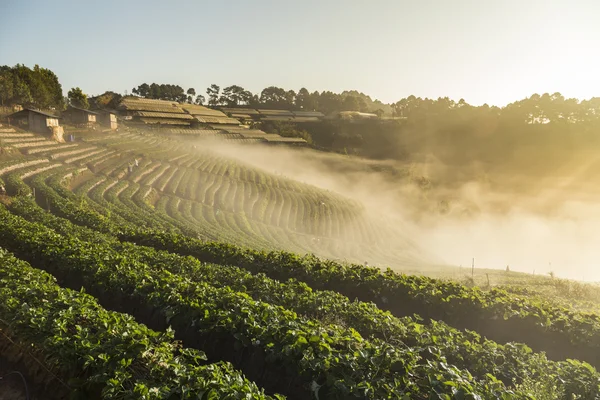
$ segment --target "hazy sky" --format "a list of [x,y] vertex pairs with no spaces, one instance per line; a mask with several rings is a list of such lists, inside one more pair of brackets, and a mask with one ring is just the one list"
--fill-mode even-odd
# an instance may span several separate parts
[[73,86],[79,86],[90,95],[109,90],[123,92],[144,82],[173,83],[202,93],[211,82],[223,86],[238,84],[255,93],[271,85],[297,90],[303,86],[311,91],[356,89],[386,102],[393,102],[412,94],[424,97],[448,96],[457,100],[462,97],[470,103],[503,105],[534,93],[559,92],[568,97],[587,98],[600,95],[600,0],[492,0],[383,1],[335,0],[269,1],[265,0],[193,1],[145,0],[60,1],[0,0],[0,65],[22,63],[32,67],[36,63],[57,72],[65,93]]

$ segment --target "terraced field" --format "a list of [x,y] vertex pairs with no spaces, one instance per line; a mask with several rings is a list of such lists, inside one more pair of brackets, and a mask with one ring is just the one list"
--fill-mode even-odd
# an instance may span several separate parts
[[[264,398],[321,399],[588,399],[600,398],[600,376],[595,368],[600,362],[600,317],[538,298],[503,289],[483,290],[421,276],[410,276],[330,259],[361,261],[367,255],[372,262],[407,264],[421,262],[419,249],[392,227],[367,216],[361,204],[336,194],[280,177],[177,141],[130,133],[89,138],[85,141],[66,144],[46,143],[30,133],[3,131],[0,176],[7,191],[0,208],[0,363],[22,372],[33,392],[42,398],[197,399],[260,399]],[[394,248],[386,245],[391,234],[398,239]]]

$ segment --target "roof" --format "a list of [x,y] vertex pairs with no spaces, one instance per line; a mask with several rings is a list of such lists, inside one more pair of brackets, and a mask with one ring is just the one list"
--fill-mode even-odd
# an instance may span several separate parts
[[192,115],[187,114],[167,113],[163,112],[145,111],[136,111],[135,114],[137,116],[155,118],[181,119],[185,119],[190,120],[194,119]]
[[152,118],[140,118],[140,121],[146,124],[151,124],[172,125],[183,125],[188,126],[191,124],[189,121],[180,119],[174,119]]
[[270,116],[287,116],[292,117],[293,115],[292,111],[286,110],[282,110],[264,109],[260,109],[258,110],[261,115]]
[[233,118],[244,119],[250,119],[252,118],[251,115],[247,114],[231,113],[231,117]]
[[178,107],[170,106],[166,106],[144,105],[126,105],[122,108],[129,111],[144,111],[159,112],[174,113],[181,114],[185,114],[184,110]]
[[131,111],[146,111],[159,112],[176,113],[183,114],[186,112],[176,102],[160,100],[151,99],[135,98],[128,97],[122,99],[120,105],[119,103],[119,108]]
[[289,116],[281,115],[283,116],[269,116],[262,118],[261,117],[261,121],[289,121],[293,120],[293,117]]
[[264,131],[257,129],[252,129],[237,127],[223,127],[222,130],[232,133],[247,134],[255,134],[264,135],[265,133]]
[[266,133],[261,131],[257,132],[253,130],[252,132],[235,132],[245,138],[258,138],[265,139]]
[[199,122],[201,123],[214,124],[225,124],[238,125],[240,124],[239,120],[233,119],[234,118],[222,117],[223,118],[217,117],[198,115],[194,115],[195,119]]
[[240,113],[248,115],[258,115],[260,114],[258,110],[250,108],[241,108],[226,107],[220,109],[225,113]]
[[299,116],[292,119],[293,122],[316,122],[321,120],[321,118],[315,117],[309,117]]
[[219,130],[209,129],[191,129],[187,128],[189,129],[171,129],[170,128],[169,133],[174,134],[181,134],[200,135],[214,135],[219,134]]
[[177,102],[164,100],[152,99],[137,97],[127,96],[129,97],[123,97],[120,104],[145,104],[150,105],[177,106],[178,104]]
[[190,114],[195,115],[207,116],[216,117],[227,118],[227,115],[220,111],[206,107],[198,105],[190,104],[182,104],[180,107]]
[[31,112],[43,115],[47,117],[59,119],[61,119],[61,117],[50,113],[46,111],[38,110],[27,108],[24,109],[8,116],[9,117],[28,114],[26,113]]
[[341,116],[351,116],[367,118],[378,118],[377,114],[370,113],[366,113],[355,111],[340,111],[339,114]]
[[322,117],[326,116],[322,113],[317,111],[292,111],[293,114],[297,117]]
[[99,112],[97,112],[82,108],[79,107],[69,106],[67,110],[65,111],[74,110],[81,111],[87,113],[97,115],[99,115]]

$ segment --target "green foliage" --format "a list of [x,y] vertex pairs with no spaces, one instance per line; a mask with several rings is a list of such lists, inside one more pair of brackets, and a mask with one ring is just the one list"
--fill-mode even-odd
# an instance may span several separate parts
[[[82,283],[91,292],[110,304],[119,304],[139,318],[152,314],[175,327],[178,332],[189,332],[188,343],[205,343],[201,347],[210,357],[220,356],[233,361],[254,377],[268,389],[289,392],[291,387],[299,395],[311,396],[310,387],[322,397],[359,396],[363,398],[386,398],[394,394],[405,394],[417,399],[424,399],[431,395],[478,394],[491,398],[501,393],[508,398],[526,398],[506,389],[501,382],[491,379],[481,382],[474,380],[469,373],[448,364],[437,354],[423,358],[417,349],[396,347],[376,339],[365,340],[355,331],[300,317],[291,311],[256,300],[229,287],[215,287],[206,282],[185,277],[183,272],[174,274],[178,261],[167,257],[160,262],[146,263],[146,250],[135,246],[126,246],[116,249],[82,241],[74,235],[58,234],[42,225],[28,223],[0,209],[0,237],[6,245],[27,259],[36,260],[36,264],[51,266],[51,271],[61,279],[68,277]],[[255,371],[264,371],[269,380],[260,379]],[[156,261],[158,254],[150,252],[150,256]],[[255,364],[244,364],[253,360],[260,355]],[[137,309],[136,304],[145,305]]]
[[[206,358],[202,352],[182,348],[180,343],[174,341],[173,330],[157,333],[138,323],[129,315],[107,311],[92,297],[82,292],[59,288],[53,276],[33,268],[0,248],[0,313],[2,317],[3,340],[6,334],[12,339],[13,345],[26,347],[46,364],[42,374],[49,373],[45,378],[51,382],[56,375],[69,385],[67,394],[64,386],[55,384],[54,398],[65,398],[70,394],[81,398],[130,399],[160,399],[176,397],[182,399],[197,399],[211,392],[211,397],[234,399],[263,399],[268,397],[227,363],[205,364]],[[38,363],[29,363],[30,373],[40,373]],[[15,356],[15,361],[24,356]]]
[[237,85],[233,85],[224,88],[221,96],[219,100],[220,104],[229,106],[248,105],[252,103],[253,97],[252,93]]
[[63,109],[64,105],[62,89],[57,77],[51,70],[39,67],[37,64],[31,69],[21,64],[18,64],[13,67],[5,66],[0,66],[0,105],[7,105],[18,104],[30,107]]
[[185,90],[179,85],[165,84],[159,84],[153,83],[149,85],[146,82],[132,89],[132,93],[141,97],[147,98],[181,102],[186,102],[190,93],[186,94]]
[[111,109],[116,110],[123,96],[118,93],[110,91],[107,91],[101,95],[88,99],[99,108],[104,109]]
[[208,105],[211,106],[215,106],[219,104],[220,96],[219,98],[220,88],[219,86],[215,84],[211,84],[211,86],[206,89],[206,92],[208,96]]
[[[397,319],[366,303],[352,302],[336,293],[316,291],[295,281],[279,283],[260,275],[252,275],[233,267],[224,267],[217,265],[203,265],[190,258],[184,258],[138,246],[122,245],[117,241],[61,220],[49,214],[40,212],[34,204],[25,199],[17,199],[10,205],[13,211],[51,227],[62,235],[74,235],[80,239],[102,245],[96,250],[113,248],[116,254],[126,255],[133,261],[165,269],[177,275],[184,275],[196,282],[209,282],[213,285],[247,293],[255,299],[284,307],[306,316],[318,319],[327,324],[333,321],[337,324],[356,328],[364,337],[384,339],[391,345],[412,346],[419,348],[437,349],[439,356],[444,356],[454,366],[468,368],[477,378],[486,380],[489,372],[508,382],[526,380],[544,374],[560,374],[571,369],[578,382],[586,381],[583,386],[576,384],[569,386],[572,378],[562,374],[566,387],[559,386],[568,393],[576,393],[586,398],[597,389],[597,373],[581,364],[555,364],[530,352],[527,348],[513,345],[501,346],[489,341],[482,341],[478,335],[462,333],[442,323],[435,323],[429,326],[423,325],[408,318]],[[190,239],[174,235],[172,240],[164,244],[177,250],[178,243],[190,243]],[[213,254],[218,255],[228,248],[207,243],[206,249],[214,248]],[[150,237],[144,235],[144,240],[137,238],[136,242],[142,242]],[[254,259],[254,263],[258,262],[265,267],[258,257]],[[229,258],[229,262],[235,262],[234,258]],[[583,378],[591,372],[590,377]],[[499,359],[505,360],[498,364]]]
[[68,96],[69,102],[72,106],[80,108],[89,109],[89,103],[86,95],[79,87],[75,87],[68,92]]

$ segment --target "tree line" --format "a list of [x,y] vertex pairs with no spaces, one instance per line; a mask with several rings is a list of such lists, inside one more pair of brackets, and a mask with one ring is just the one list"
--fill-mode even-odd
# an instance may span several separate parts
[[132,93],[138,96],[146,98],[192,103],[214,107],[222,106],[231,107],[256,107],[277,109],[315,111],[319,111],[328,114],[335,112],[345,111],[373,112],[383,115],[392,113],[392,107],[377,100],[372,100],[370,96],[356,91],[345,91],[341,93],[336,93],[329,91],[315,91],[311,93],[305,88],[295,91],[273,86],[263,89],[259,94],[255,94],[238,85],[233,85],[222,88],[214,83],[206,89],[206,96],[196,93],[195,88],[190,88],[186,91],[179,85],[148,83],[144,83],[132,89]]
[[328,120],[312,123],[301,124],[300,128],[308,133],[316,146],[328,150],[380,159],[412,160],[432,156],[446,165],[463,166],[479,163],[486,165],[519,167],[528,173],[539,167],[558,164],[578,154],[582,154],[600,146],[600,97],[583,100],[565,97],[559,93],[546,93],[533,95],[500,108],[488,105],[474,106],[463,100],[454,101],[446,97],[435,100],[410,96],[392,104],[393,114],[399,118],[355,121]]
[[21,64],[18,64],[13,67],[5,66],[0,66],[0,105],[6,105],[19,104],[25,106],[33,106],[41,108],[50,108],[63,109],[65,105],[65,101],[63,97],[62,87],[55,73],[48,69],[39,67],[36,63],[33,69]]

